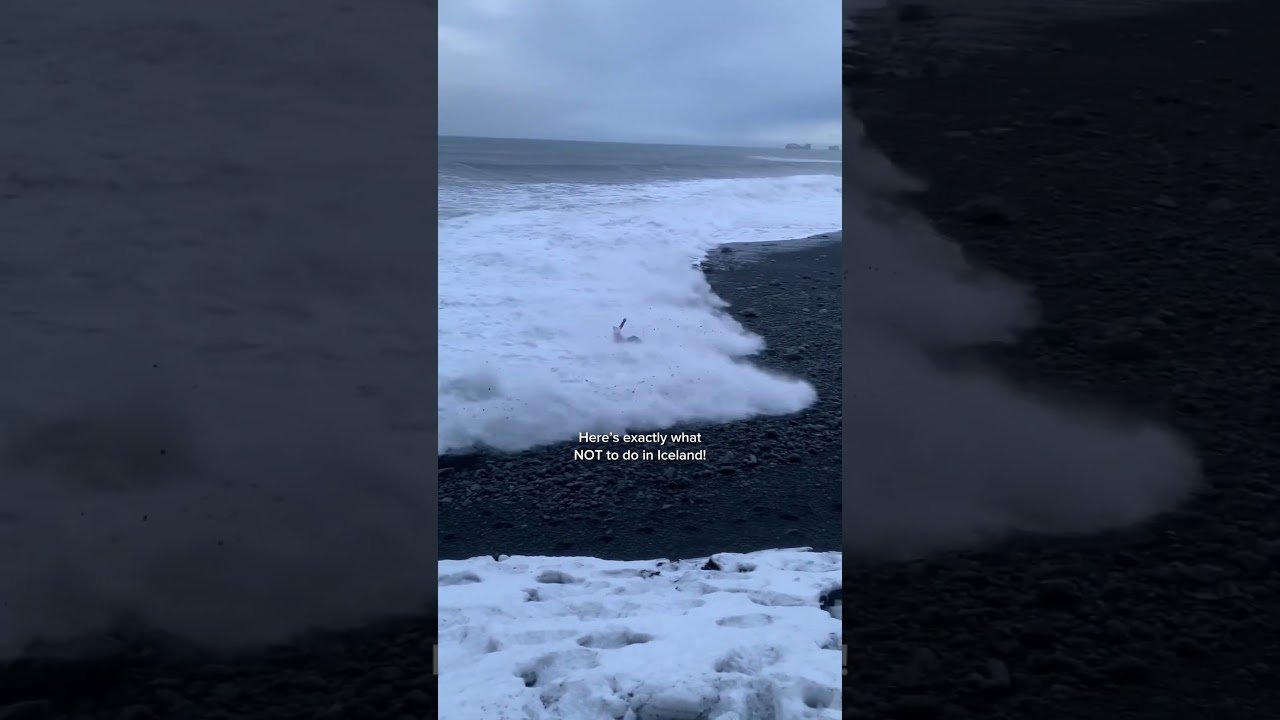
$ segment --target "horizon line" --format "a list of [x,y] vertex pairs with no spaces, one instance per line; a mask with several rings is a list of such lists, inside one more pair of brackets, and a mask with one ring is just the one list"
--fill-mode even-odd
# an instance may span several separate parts
[[[462,135],[437,133],[437,138],[480,139],[485,140],[506,140],[560,142],[599,144],[646,145],[660,145],[684,147],[718,147],[748,149],[758,150],[763,149],[785,149],[786,142],[782,143],[766,145],[749,145],[710,143],[672,142],[651,142],[612,140],[590,140],[559,138],[539,138]],[[829,151],[829,145],[841,146],[841,143],[817,143],[811,141],[808,143],[816,146],[809,149]]]

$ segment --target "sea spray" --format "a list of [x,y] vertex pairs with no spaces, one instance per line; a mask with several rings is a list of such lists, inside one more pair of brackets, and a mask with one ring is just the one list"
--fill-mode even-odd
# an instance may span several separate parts
[[[954,242],[938,233],[927,220],[910,209],[910,197],[925,185],[900,171],[864,138],[861,123],[852,114],[845,123],[858,134],[845,140],[846,247],[845,386],[846,475],[844,488],[845,544],[852,553],[880,557],[910,557],[931,551],[987,543],[1018,533],[1075,534],[1135,524],[1178,503],[1200,482],[1200,464],[1185,438],[1158,423],[1119,417],[1118,413],[1046,398],[1019,388],[993,369],[946,370],[935,361],[935,354],[984,344],[1016,342],[1039,321],[1033,289],[974,265]],[[846,107],[856,111],[855,96],[846,98]]]

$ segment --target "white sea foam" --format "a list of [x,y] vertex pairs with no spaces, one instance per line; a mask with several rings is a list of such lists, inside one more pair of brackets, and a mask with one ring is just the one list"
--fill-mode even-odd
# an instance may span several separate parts
[[775,162],[792,163],[831,163],[840,164],[843,160],[837,159],[807,158],[797,157],[759,156],[749,156],[753,159]]
[[[575,438],[579,433],[662,427],[685,421],[722,421],[802,410],[817,398],[811,385],[757,368],[745,360],[764,344],[721,311],[725,304],[688,260],[720,243],[787,240],[838,229],[841,197],[839,176],[807,176],[677,181],[641,185],[527,184],[488,189],[482,212],[441,218],[439,249],[439,451],[460,450],[482,444],[510,451]],[[626,332],[643,338],[642,344],[613,344],[610,327],[627,317]],[[502,192],[508,193],[509,211],[493,210]]]

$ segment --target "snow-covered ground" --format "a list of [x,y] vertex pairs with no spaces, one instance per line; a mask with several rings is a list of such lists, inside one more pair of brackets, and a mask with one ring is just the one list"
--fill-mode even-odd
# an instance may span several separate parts
[[799,548],[681,560],[615,561],[584,557],[490,557],[439,561],[439,713],[450,720],[702,720],[814,720],[840,717],[842,666],[840,606],[841,554]]

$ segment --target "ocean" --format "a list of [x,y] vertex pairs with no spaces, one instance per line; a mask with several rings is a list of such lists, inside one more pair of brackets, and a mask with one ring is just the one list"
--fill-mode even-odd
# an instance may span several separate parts
[[419,87],[429,48],[420,31],[387,32],[431,20],[415,3],[373,3],[343,10],[324,0],[263,15],[260,4],[235,0],[225,3],[29,4],[6,13],[5,26],[21,43],[0,43],[0,72],[9,111],[0,116],[0,236],[5,244],[0,263],[0,661],[25,653],[34,640],[53,645],[145,623],[149,629],[217,643],[276,640],[312,626],[350,623],[386,613],[416,612],[433,595],[434,498],[423,480],[431,459],[431,357],[430,209],[419,200],[430,183],[430,138],[415,133],[436,99],[400,89]]
[[[440,454],[484,448],[513,451],[577,438],[577,434],[659,429],[686,422],[718,422],[799,411],[817,400],[814,389],[803,381],[760,369],[749,361],[765,344],[722,311],[726,304],[714,294],[696,262],[719,243],[788,240],[839,230],[842,203],[841,154],[839,150],[798,150],[441,137],[439,147],[439,441]],[[615,344],[611,330],[625,318],[625,334],[640,337],[640,343]]]

